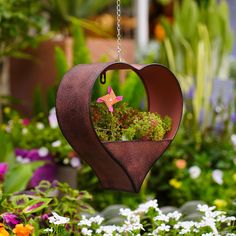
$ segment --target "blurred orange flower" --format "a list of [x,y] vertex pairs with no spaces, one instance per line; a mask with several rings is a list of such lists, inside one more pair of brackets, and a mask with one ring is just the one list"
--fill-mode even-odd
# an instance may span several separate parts
[[182,159],[178,159],[180,160],[176,160],[175,163],[176,167],[179,169],[185,169],[187,165],[186,161]]
[[155,27],[154,32],[155,36],[158,41],[163,41],[165,38],[166,34],[165,30],[161,24],[159,22]]
[[0,236],[9,236],[9,234],[5,229],[3,224],[1,222],[0,225]]
[[78,156],[76,152],[72,151],[68,153],[68,157],[71,158]]
[[17,224],[13,230],[14,233],[18,236],[28,236],[32,233],[33,229],[33,227],[32,226],[28,224],[24,226],[23,224]]

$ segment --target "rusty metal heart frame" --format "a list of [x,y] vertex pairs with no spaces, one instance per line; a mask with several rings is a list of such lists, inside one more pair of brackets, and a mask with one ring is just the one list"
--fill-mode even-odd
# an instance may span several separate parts
[[[72,147],[79,155],[83,159],[91,166],[98,177],[103,188],[119,190],[131,192],[139,192],[144,179],[151,167],[160,157],[173,140],[179,127],[182,115],[183,105],[183,99],[181,90],[178,82],[174,74],[165,67],[159,64],[139,65],[135,65],[119,62],[86,64],[76,66],[66,73],[58,89],[56,105],[56,109],[59,125],[63,134]],[[90,105],[93,87],[95,82],[101,74],[109,70],[121,70],[128,69],[134,71],[141,79],[146,89],[149,107],[149,112],[157,112],[162,116],[169,115],[172,120],[172,127],[171,131],[167,133],[164,139],[160,141],[137,141],[101,142],[97,136],[92,123],[90,109]]]

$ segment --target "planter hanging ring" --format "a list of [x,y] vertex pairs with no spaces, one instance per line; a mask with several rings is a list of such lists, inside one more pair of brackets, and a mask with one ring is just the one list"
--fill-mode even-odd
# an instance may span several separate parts
[[100,77],[100,83],[104,85],[105,83],[106,85],[106,72],[105,72],[101,74]]
[[[87,64],[77,65],[65,74],[58,89],[56,103],[56,111],[59,125],[63,134],[72,147],[79,155],[79,157],[86,161],[93,169],[99,179],[101,184],[104,189],[112,189],[133,192],[139,192],[146,175],[152,166],[166,150],[173,140],[178,130],[182,118],[183,102],[182,92],[178,81],[173,73],[164,66],[157,64],[141,65],[124,63],[120,61],[121,57],[120,41],[118,36],[118,62]],[[130,70],[136,73],[144,84],[148,100],[148,112],[157,112],[161,117],[168,116],[172,119],[172,126],[170,130],[161,141],[143,141],[139,140],[133,141],[102,142],[98,137],[94,128],[91,116],[90,106],[92,97],[92,92],[95,83],[99,77],[101,83],[106,82],[106,72],[116,70]],[[120,7],[116,9],[120,11]]]

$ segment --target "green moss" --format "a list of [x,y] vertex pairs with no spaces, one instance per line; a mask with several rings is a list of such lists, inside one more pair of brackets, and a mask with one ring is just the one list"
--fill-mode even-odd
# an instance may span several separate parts
[[128,103],[121,103],[115,104],[113,113],[110,113],[107,108],[104,104],[92,103],[91,107],[92,119],[94,126],[96,132],[101,141],[122,141],[143,140],[147,140],[158,141],[162,140],[167,132],[171,130],[171,126],[172,122],[170,117],[166,116],[163,119],[158,113],[143,112],[128,106]]

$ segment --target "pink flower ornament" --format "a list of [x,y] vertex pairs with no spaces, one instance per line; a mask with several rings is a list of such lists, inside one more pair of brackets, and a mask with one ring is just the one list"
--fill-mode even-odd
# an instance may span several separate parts
[[110,112],[113,112],[114,111],[113,106],[115,104],[121,101],[122,101],[123,97],[124,96],[116,96],[112,88],[109,85],[108,90],[108,94],[104,96],[97,99],[97,102],[100,103],[105,103],[108,108]]

